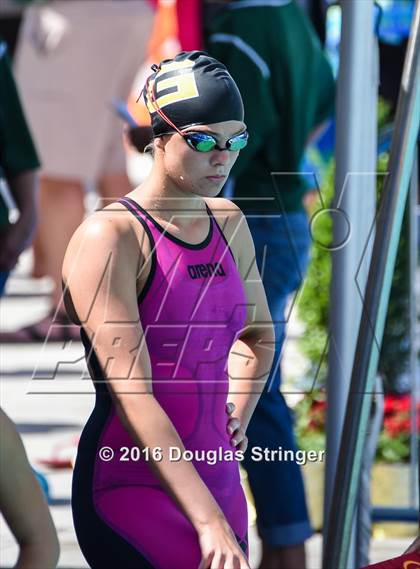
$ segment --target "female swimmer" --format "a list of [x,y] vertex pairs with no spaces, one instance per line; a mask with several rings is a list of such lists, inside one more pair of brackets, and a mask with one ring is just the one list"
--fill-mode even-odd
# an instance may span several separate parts
[[[154,67],[143,93],[152,118],[154,165],[148,179],[124,198],[94,213],[79,227],[69,244],[62,271],[66,305],[72,320],[80,325],[90,374],[96,389],[96,403],[80,439],[73,481],[72,504],[75,527],[81,550],[92,568],[217,569],[248,569],[247,506],[240,482],[239,461],[247,443],[245,432],[271,367],[274,350],[274,331],[262,283],[254,259],[254,246],[242,211],[229,200],[217,197],[247,137],[240,92],[224,66],[204,52],[185,52]],[[211,455],[219,460],[202,460]]]

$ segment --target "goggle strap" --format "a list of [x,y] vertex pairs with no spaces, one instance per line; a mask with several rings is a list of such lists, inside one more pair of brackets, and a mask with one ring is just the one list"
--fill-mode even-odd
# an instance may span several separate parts
[[179,128],[171,121],[161,109],[158,105],[154,92],[154,85],[150,87],[150,83],[151,77],[149,77],[146,82],[145,88],[151,102],[155,110],[162,119],[173,128],[174,128],[177,133],[183,136],[183,134]]

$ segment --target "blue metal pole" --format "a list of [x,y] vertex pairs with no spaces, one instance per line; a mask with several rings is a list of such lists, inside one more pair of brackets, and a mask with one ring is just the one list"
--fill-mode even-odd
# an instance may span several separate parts
[[[328,404],[326,426],[327,432],[324,513],[324,536],[328,530],[328,523],[342,430],[354,356],[358,327],[362,310],[362,300],[358,291],[357,283],[364,292],[370,255],[368,251],[356,285],[356,275],[364,246],[374,219],[376,188],[375,184],[377,131],[376,109],[377,103],[376,91],[377,87],[373,0],[367,0],[362,2],[344,1],[340,2],[342,15],[340,50],[340,63],[338,77],[336,119],[337,126],[335,155],[336,163],[333,228],[332,275],[330,302],[330,341],[328,355],[328,369],[327,386]],[[355,549],[353,545],[349,567],[355,567]],[[349,229],[347,219],[350,223],[350,235],[345,235]]]

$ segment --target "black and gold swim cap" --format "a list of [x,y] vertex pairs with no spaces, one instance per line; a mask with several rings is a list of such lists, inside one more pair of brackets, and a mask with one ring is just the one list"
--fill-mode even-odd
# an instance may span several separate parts
[[180,52],[174,59],[164,60],[158,65],[151,66],[154,72],[148,79],[143,92],[144,99],[151,116],[153,132],[155,136],[172,133],[176,130],[162,117],[165,117],[179,129],[185,128],[196,125],[201,125],[233,120],[244,121],[244,110],[241,95],[235,82],[224,65],[204,52],[200,51]]

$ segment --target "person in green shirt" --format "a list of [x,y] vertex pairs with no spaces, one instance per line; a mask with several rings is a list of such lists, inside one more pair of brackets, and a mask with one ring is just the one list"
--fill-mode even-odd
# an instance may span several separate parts
[[6,44],[0,38],[0,181],[6,182],[11,195],[19,212],[19,219],[14,223],[9,223],[8,208],[1,192],[0,195],[0,297],[4,289],[5,283],[9,273],[15,266],[21,253],[30,243],[35,229],[37,214],[36,196],[38,183],[37,170],[40,165],[36,150],[27,125],[13,76]]
[[[241,209],[263,211],[278,212],[281,206],[286,212],[303,210],[302,198],[307,188],[305,181],[298,173],[304,150],[309,136],[333,113],[335,89],[331,68],[323,53],[318,39],[308,19],[294,0],[238,0],[225,3],[215,0],[207,0],[207,4],[216,8],[215,16],[207,18],[207,51],[223,61],[235,78],[246,104],[246,121],[250,137],[248,145],[235,164],[232,173],[235,185],[233,196],[241,199]],[[273,190],[272,173],[282,173],[275,177],[275,186],[280,194],[281,205]]]
[[281,379],[280,361],[285,332],[287,299],[300,288],[309,258],[310,237],[305,201],[308,197],[308,185],[299,172],[307,141],[333,113],[335,92],[332,71],[323,53],[318,39],[303,11],[294,0],[239,0],[228,2],[207,0],[205,18],[207,52],[224,63],[235,80],[243,97],[249,141],[233,167],[223,195],[235,201],[246,215],[256,249],[256,261],[261,274],[276,332],[276,351],[270,375],[247,430],[249,445],[243,464],[247,472],[256,507],[258,532],[262,540],[263,554],[259,569],[305,569],[305,543],[312,533],[308,517],[301,471],[296,461],[256,460],[251,449],[258,447],[272,450],[297,451],[291,415],[280,389]]

